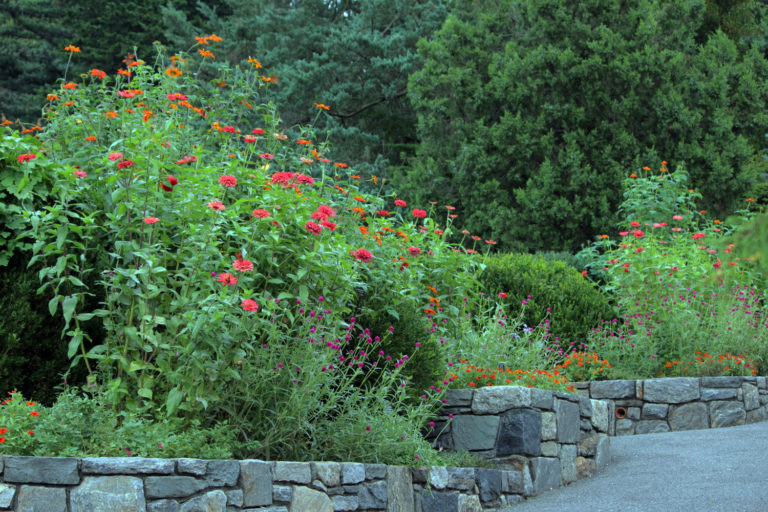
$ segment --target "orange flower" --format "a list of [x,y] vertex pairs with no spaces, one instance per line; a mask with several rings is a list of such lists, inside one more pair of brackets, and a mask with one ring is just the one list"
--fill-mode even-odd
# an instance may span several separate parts
[[105,116],[107,116],[109,118],[113,118],[118,116],[118,113],[114,111],[107,111],[106,113],[105,111]]
[[631,178],[636,178],[638,177],[636,173],[635,175],[634,173],[629,176]]
[[330,107],[327,105],[320,103],[314,103],[314,106],[320,109],[327,110],[325,111],[329,110]]
[[199,49],[198,52],[202,57],[207,58],[215,58],[214,54],[211,52],[207,50],[203,49]]
[[169,76],[173,77],[177,77],[181,75],[183,73],[176,67],[172,67],[165,70],[165,73]]
[[279,83],[279,79],[276,75],[272,75],[268,77],[266,76],[261,76],[261,80],[268,83],[275,83],[275,84]]
[[203,45],[209,45],[208,39],[205,37],[194,36],[194,38],[197,42],[198,44]]
[[258,69],[263,67],[262,66],[261,63],[256,59],[253,58],[249,56],[248,58],[248,62]]
[[746,201],[747,202],[755,202],[755,200],[751,198],[747,198]]
[[89,136],[84,138],[86,139],[84,140],[93,142],[97,141],[97,138],[95,136]]
[[46,96],[46,100],[48,101],[52,101],[59,100],[59,98],[57,95],[53,94],[47,94]]
[[75,46],[70,44],[64,48],[64,50],[73,53],[80,53],[81,51],[80,47]]
[[103,71],[95,68],[90,70],[90,75],[94,76],[100,79],[100,80],[103,79],[108,75]]
[[64,84],[63,83],[62,88],[65,89],[69,90],[73,90],[79,85],[73,82],[68,82]]
[[119,75],[123,75],[129,77],[131,76],[131,72],[129,70],[119,69],[118,68],[117,72]]
[[39,412],[35,411],[32,411],[30,414],[30,416],[34,417],[38,417],[39,416]]
[[210,34],[212,35],[207,36],[207,40],[208,39],[214,42],[219,42],[223,39],[215,34]]

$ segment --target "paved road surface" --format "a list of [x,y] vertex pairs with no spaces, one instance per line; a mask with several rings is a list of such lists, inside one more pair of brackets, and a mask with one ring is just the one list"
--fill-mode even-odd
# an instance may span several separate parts
[[607,466],[591,477],[560,488],[545,492],[518,505],[503,510],[507,512],[720,512],[768,512],[768,421],[748,425],[727,428],[616,437],[611,438],[611,460]]

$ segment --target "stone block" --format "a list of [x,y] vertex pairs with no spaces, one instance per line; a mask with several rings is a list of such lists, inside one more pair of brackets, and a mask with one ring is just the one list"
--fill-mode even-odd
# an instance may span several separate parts
[[365,474],[366,480],[381,479],[386,478],[386,464],[365,464]]
[[560,461],[555,458],[536,457],[531,459],[531,472],[533,487],[533,494],[537,495],[546,490],[555,488],[561,485],[561,472]]
[[596,447],[595,460],[596,469],[600,469],[606,465],[607,465],[610,460],[610,437],[605,434],[598,434],[598,442]]
[[91,512],[99,510],[108,510],[112,512],[144,512],[146,508],[144,496],[144,487],[141,478],[130,476],[89,476],[83,478],[82,482],[70,491],[70,512]]
[[590,395],[592,399],[599,399],[604,398],[611,399],[634,398],[636,391],[635,380],[611,380],[609,381],[599,381],[590,383]]
[[591,419],[584,418],[582,417],[579,424],[580,426],[580,430],[583,432],[581,433],[594,431],[594,429],[591,423]]
[[577,478],[580,479],[588,477],[592,475],[595,471],[596,467],[594,459],[590,458],[586,458],[582,456],[578,456],[576,460],[576,464]]
[[578,443],[580,435],[580,422],[579,405],[576,403],[560,400],[556,400],[555,405],[555,410],[557,418],[557,441],[561,443]]
[[663,378],[644,381],[644,399],[649,402],[673,404],[678,404],[700,399],[699,378],[679,377],[674,378]]
[[[597,446],[598,436],[597,432],[593,431],[587,434],[583,434],[579,443],[579,455],[583,456],[592,457],[594,456],[596,447]],[[542,453],[543,451],[543,445],[542,447]]]
[[332,512],[333,512],[333,505],[330,498],[326,494],[309,488],[304,486],[295,486],[292,495],[292,499],[289,508],[292,511]]
[[[535,456],[540,455],[541,433],[541,414],[538,410],[526,409],[511,409],[500,418],[499,430],[496,442],[496,456],[502,456],[514,454],[521,454]],[[577,411],[579,406],[575,406]],[[578,426],[576,430],[578,436]]]
[[475,390],[468,388],[462,389],[450,389],[446,390],[445,399],[446,399],[445,406],[448,407],[467,407],[471,405],[473,392]]
[[164,499],[160,500],[151,501],[146,503],[146,508],[147,512],[180,512],[181,505],[177,501],[168,499]]
[[701,401],[725,400],[729,400],[736,399],[738,395],[737,390],[730,388],[701,388]]
[[759,406],[759,396],[758,389],[754,384],[743,383],[742,386],[744,401],[745,410],[749,411],[755,409]]
[[530,407],[531,401],[531,395],[530,388],[515,386],[492,386],[475,389],[472,404],[472,412],[477,415],[492,414],[498,414],[514,408]]
[[15,512],[67,512],[67,501],[65,488],[61,487],[48,487],[21,485],[18,491],[17,501],[16,505]]
[[224,491],[227,498],[227,505],[235,507],[242,507],[243,503],[244,494],[242,490],[238,488],[236,489],[225,489]]
[[182,498],[190,496],[198,492],[206,487],[206,483],[202,480],[189,476],[149,476],[145,478],[144,487],[144,493],[147,498]]
[[768,417],[768,411],[765,407],[761,407],[750,411],[747,411],[746,418],[745,422],[749,424],[761,421],[765,421]]
[[290,502],[292,495],[292,486],[288,485],[273,485],[272,490],[272,502]]
[[641,419],[647,420],[656,419],[665,419],[667,416],[669,406],[666,404],[656,404],[648,403],[643,405],[641,413]]
[[640,407],[631,407],[627,408],[627,418],[634,420],[638,420],[640,419],[641,409]]
[[746,412],[741,401],[715,401],[710,403],[709,413],[710,415],[710,423],[712,428],[718,428],[745,424]]
[[244,460],[240,462],[242,486],[244,492],[243,501],[243,507],[267,506],[272,504],[272,492],[273,482],[272,478],[271,463],[258,460]]
[[559,457],[560,444],[554,441],[548,441],[541,443],[541,448],[540,455],[546,457]]
[[547,441],[556,439],[557,435],[557,430],[556,413],[552,412],[541,412],[541,441]]
[[131,457],[94,457],[94,458],[82,458],[81,470],[83,474],[111,475],[118,474],[128,475],[133,474],[172,474],[175,468],[175,464],[173,460],[169,459],[151,458]]
[[415,512],[414,503],[414,493],[411,472],[409,468],[402,466],[387,466],[387,512]]
[[78,472],[78,458],[44,457],[12,456],[5,455],[4,479],[5,483],[34,483],[54,485],[79,485],[80,479]]
[[437,492],[424,489],[421,494],[421,512],[443,512],[458,511],[458,493]]
[[366,483],[360,487],[357,495],[360,508],[364,510],[383,509],[387,508],[387,499],[388,493],[386,481],[378,481],[376,482]]
[[670,428],[666,420],[639,420],[635,425],[635,434],[641,434],[658,433],[669,432]]
[[16,493],[16,487],[11,485],[0,484],[0,508],[10,508],[14,497]]
[[465,495],[461,494],[458,498],[458,512],[484,512],[478,496],[476,495]]
[[358,496],[346,496],[341,495],[332,497],[333,511],[357,511],[359,507]]
[[[311,465],[307,462],[291,462],[279,461],[274,463],[273,470],[272,468],[274,481],[289,482],[303,484],[309,484],[312,480]],[[362,475],[362,479],[364,479],[364,469],[362,464],[359,464]]]
[[704,429],[709,428],[709,418],[706,404],[701,402],[693,402],[682,405],[670,407],[667,421],[671,430],[675,431],[699,429]]
[[448,467],[447,470],[448,475],[447,488],[461,490],[470,490],[474,488],[475,482],[475,468],[462,468]]
[[226,512],[227,497],[224,491],[220,489],[216,489],[191,499],[181,505],[180,512]]
[[576,461],[578,448],[573,444],[565,444],[560,446],[560,453],[559,457],[560,463],[561,478],[563,483],[569,483],[575,481],[577,478]]
[[542,389],[534,388],[530,388],[530,395],[531,399],[530,406],[534,408],[545,410],[552,410],[553,408],[554,395],[551,391]]
[[579,397],[579,404],[580,414],[582,417],[591,418],[592,412],[592,404],[591,400],[587,397]]
[[627,418],[615,420],[615,435],[619,436],[626,435],[634,435],[635,431],[635,422]]
[[591,400],[593,413],[591,419],[592,425],[600,432],[608,433],[611,420],[609,413],[610,409],[608,401],[600,400]]
[[496,441],[500,420],[499,416],[471,416],[470,415],[453,417],[452,433],[454,446],[456,450],[489,450],[494,448]]
[[229,486],[236,486],[240,472],[240,465],[238,461],[234,460],[212,460],[208,462],[205,478],[207,484],[212,487]]
[[627,408],[632,407],[640,407],[644,404],[643,400],[636,399],[618,399],[614,401],[615,406]]
[[176,469],[177,473],[197,476],[201,476],[205,475],[207,468],[207,461],[205,460],[188,458],[176,459]]
[[342,463],[341,477],[343,484],[351,484],[363,482],[365,479],[365,469],[364,464],[358,463]]
[[340,484],[341,480],[341,464],[337,462],[316,462],[314,465],[315,471],[319,480],[328,487],[334,487]]
[[477,468],[476,473],[476,479],[480,500],[484,502],[491,502],[497,500],[501,496],[502,490],[502,471],[493,469],[481,468]]
[[448,470],[444,467],[438,466],[434,466],[429,469],[428,475],[428,482],[431,487],[440,490],[446,489],[448,482]]
[[531,496],[534,494],[533,489],[533,484],[530,470],[527,461],[519,461],[515,464],[511,465],[510,469],[503,472],[502,477],[502,486],[503,492],[518,494],[525,496]]
[[740,388],[744,378],[736,376],[718,376],[716,377],[703,377],[700,379],[702,388]]

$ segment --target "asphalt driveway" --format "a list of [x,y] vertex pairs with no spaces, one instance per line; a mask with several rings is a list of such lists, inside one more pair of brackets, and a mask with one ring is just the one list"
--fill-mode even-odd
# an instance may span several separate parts
[[611,438],[611,462],[596,474],[567,486],[545,492],[518,505],[503,509],[504,512],[617,512],[720,512],[768,512],[768,421],[748,425],[726,428],[615,437]]

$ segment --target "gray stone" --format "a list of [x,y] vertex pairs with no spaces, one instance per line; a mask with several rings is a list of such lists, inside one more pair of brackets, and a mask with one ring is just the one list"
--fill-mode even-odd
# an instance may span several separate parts
[[559,456],[561,476],[563,483],[569,483],[575,481],[577,478],[576,462],[577,454],[577,446],[572,444],[565,444],[560,446],[560,452]]
[[57,485],[79,485],[80,479],[78,472],[78,459],[74,458],[44,457],[10,456],[5,456],[4,479],[5,483],[35,483]]
[[[421,494],[422,512],[443,512],[458,511],[458,494],[454,493],[434,492],[424,489]],[[490,388],[482,388],[486,390]]]
[[559,457],[560,444],[554,441],[548,441],[541,443],[541,450],[540,455],[546,457]]
[[507,496],[503,496],[503,502],[502,504],[511,506],[514,505],[518,504],[524,501],[524,500],[523,496],[517,495],[511,495]]
[[434,466],[429,469],[428,475],[428,482],[430,486],[436,489],[441,490],[446,489],[448,482],[448,470],[444,467],[438,466]]
[[[579,455],[584,456],[590,457],[594,456],[596,447],[597,446],[598,436],[597,432],[593,431],[585,435],[582,435],[579,445]],[[544,456],[543,449],[543,445],[542,448],[542,453]]]
[[715,401],[710,404],[710,422],[712,428],[726,427],[745,424],[746,412],[741,402],[737,401]]
[[330,498],[323,493],[303,486],[295,486],[293,491],[292,498],[289,509],[293,511],[333,512],[333,505]]
[[448,478],[447,487],[451,489],[464,490],[470,490],[474,488],[475,482],[475,468],[456,468],[450,467],[447,468]]
[[354,511],[358,510],[359,504],[357,496],[343,496],[335,496],[332,498],[333,510],[336,511]]
[[533,494],[537,495],[546,490],[561,486],[561,467],[558,459],[554,458],[549,458],[537,457],[531,459],[531,473],[533,484]]
[[531,401],[530,406],[536,408],[547,410],[553,410],[553,405],[554,396],[551,391],[542,389],[534,388],[530,388],[530,393]]
[[633,435],[635,432],[635,425],[633,421],[626,418],[622,419],[615,420],[615,435],[619,436],[624,435]]
[[699,378],[679,377],[673,378],[663,378],[644,381],[644,399],[649,402],[676,404],[689,402],[700,398],[699,383]]
[[499,470],[483,468],[477,468],[476,473],[476,478],[480,499],[484,502],[496,501],[501,495],[502,489],[502,472]]
[[580,417],[578,404],[561,400],[556,400],[555,405],[555,410],[557,417],[557,441],[561,443],[577,443],[579,440],[580,432],[579,421]]
[[4,465],[4,460],[3,456],[0,456],[0,475],[3,471]]
[[498,416],[468,416],[458,416],[453,419],[452,431],[454,446],[456,450],[489,450],[494,448],[497,437],[498,428],[500,420]]
[[[501,415],[499,430],[496,442],[496,456],[502,456],[514,454],[520,454],[536,456],[540,455],[541,433],[541,414],[538,410],[526,409],[513,409]],[[578,423],[575,429],[578,436]],[[575,406],[577,415],[579,406]]]
[[743,377],[733,376],[720,376],[716,377],[701,377],[701,387],[714,388],[737,388],[741,387],[743,381]]
[[410,469],[404,466],[387,466],[387,512],[415,512],[414,503],[414,491]]
[[723,400],[736,399],[737,397],[737,390],[728,388],[701,388],[701,401]]
[[240,466],[238,461],[234,460],[210,460],[207,465],[207,470],[205,479],[209,486],[215,487],[226,486],[236,486],[240,472]]
[[744,401],[745,410],[749,411],[755,409],[759,406],[759,395],[757,387],[755,385],[744,383],[742,386]]
[[180,512],[226,512],[227,497],[223,490],[217,489],[194,498],[182,504]]
[[477,495],[459,495],[458,502],[458,512],[483,512],[482,506],[479,499]]
[[198,492],[206,487],[206,483],[191,476],[148,476],[145,480],[145,486],[144,491],[147,498],[182,498],[187,497]]
[[635,397],[635,381],[631,380],[613,380],[609,381],[599,381],[590,383],[590,394],[591,398],[596,399],[606,398],[610,399],[629,398]]
[[556,439],[557,434],[557,430],[556,415],[554,412],[541,412],[541,437],[542,441],[547,441]]
[[596,465],[594,459],[579,456],[576,460],[576,464],[577,478],[580,479],[588,477],[592,475],[596,469]]
[[534,494],[533,489],[533,484],[527,460],[512,464],[509,470],[506,470],[502,476],[502,488],[504,492],[519,494],[526,496],[530,496]]
[[641,416],[642,419],[665,419],[667,415],[669,406],[666,404],[656,404],[648,403],[643,405]]
[[10,508],[14,497],[16,493],[16,488],[17,487],[3,484],[0,484],[0,508]]
[[21,485],[18,491],[16,507],[14,512],[67,512],[67,505],[66,490],[61,487],[56,488],[48,487]]
[[282,502],[290,502],[292,495],[292,486],[273,485],[272,495],[273,497],[273,501]]
[[362,482],[365,480],[365,469],[363,464],[359,463],[343,463],[341,472],[342,484],[352,484]]
[[90,512],[99,511],[122,512],[144,512],[146,509],[144,497],[144,488],[142,480],[138,477],[126,476],[95,476],[91,477],[84,477],[81,483],[70,491],[70,512]]
[[271,463],[257,460],[245,460],[240,462],[241,470],[242,485],[244,493],[243,506],[248,507],[271,505],[272,501],[272,480]]
[[367,480],[377,479],[381,479],[386,478],[386,464],[365,464],[365,476]]
[[765,407],[761,407],[750,411],[747,411],[746,416],[746,423],[750,424],[768,419],[768,411]]
[[618,399],[613,401],[615,406],[627,408],[632,407],[641,407],[644,403],[644,401],[639,399]]
[[361,486],[357,495],[360,508],[365,509],[385,509],[387,506],[387,485],[385,481],[376,481],[378,482],[367,483]]
[[582,418],[579,423],[580,427],[581,432],[590,432],[594,430],[590,419],[586,419],[582,417]]
[[472,400],[473,390],[469,388],[462,389],[451,389],[447,390],[445,395],[446,401],[446,406],[470,406]]
[[587,397],[581,396],[579,399],[580,414],[582,417],[591,418],[592,414],[592,405],[591,400]]
[[327,487],[334,487],[340,484],[341,474],[341,464],[336,462],[316,462],[314,465],[317,476]]
[[146,506],[147,512],[180,512],[180,505],[176,500],[163,499],[159,500],[147,502]]
[[244,495],[242,489],[237,488],[237,489],[224,489],[227,499],[227,504],[231,506],[238,507],[242,507]]
[[328,488],[321,480],[316,479],[311,483],[310,487],[316,490],[322,491],[330,496],[338,494],[343,494],[343,488],[341,492],[337,492],[339,488],[331,488],[334,489],[330,492]]
[[607,433],[610,425],[609,408],[609,402],[602,400],[591,400],[593,413],[591,418],[592,424],[599,432]]
[[641,434],[658,433],[669,432],[670,430],[669,426],[665,420],[641,420],[635,424],[635,434]]
[[[275,481],[280,481],[307,484],[311,483],[312,479],[311,468],[310,463],[306,462],[287,462],[282,461],[274,463],[273,470],[273,477]],[[361,463],[359,466],[364,480],[364,470]]]
[[133,474],[172,474],[174,471],[174,460],[168,459],[131,457],[97,457],[93,458],[83,458],[81,468],[82,474],[92,474],[105,475],[122,474],[126,475]]
[[606,465],[610,460],[610,437],[605,434],[598,434],[598,441],[595,456],[595,464],[597,469],[600,469]]
[[205,475],[207,468],[207,461],[199,459],[184,458],[184,459],[176,459],[177,469],[178,474],[189,474],[197,476],[201,476]]
[[707,404],[700,402],[693,402],[678,406],[672,406],[668,415],[668,423],[672,431],[703,429],[709,428],[709,421],[707,409]]
[[528,407],[531,405],[531,397],[530,388],[515,386],[492,386],[488,387],[483,387],[475,390],[472,405],[472,412],[477,415],[488,414],[498,414],[513,408]]
[[639,420],[641,411],[640,407],[629,407],[627,410],[627,418],[634,420]]

